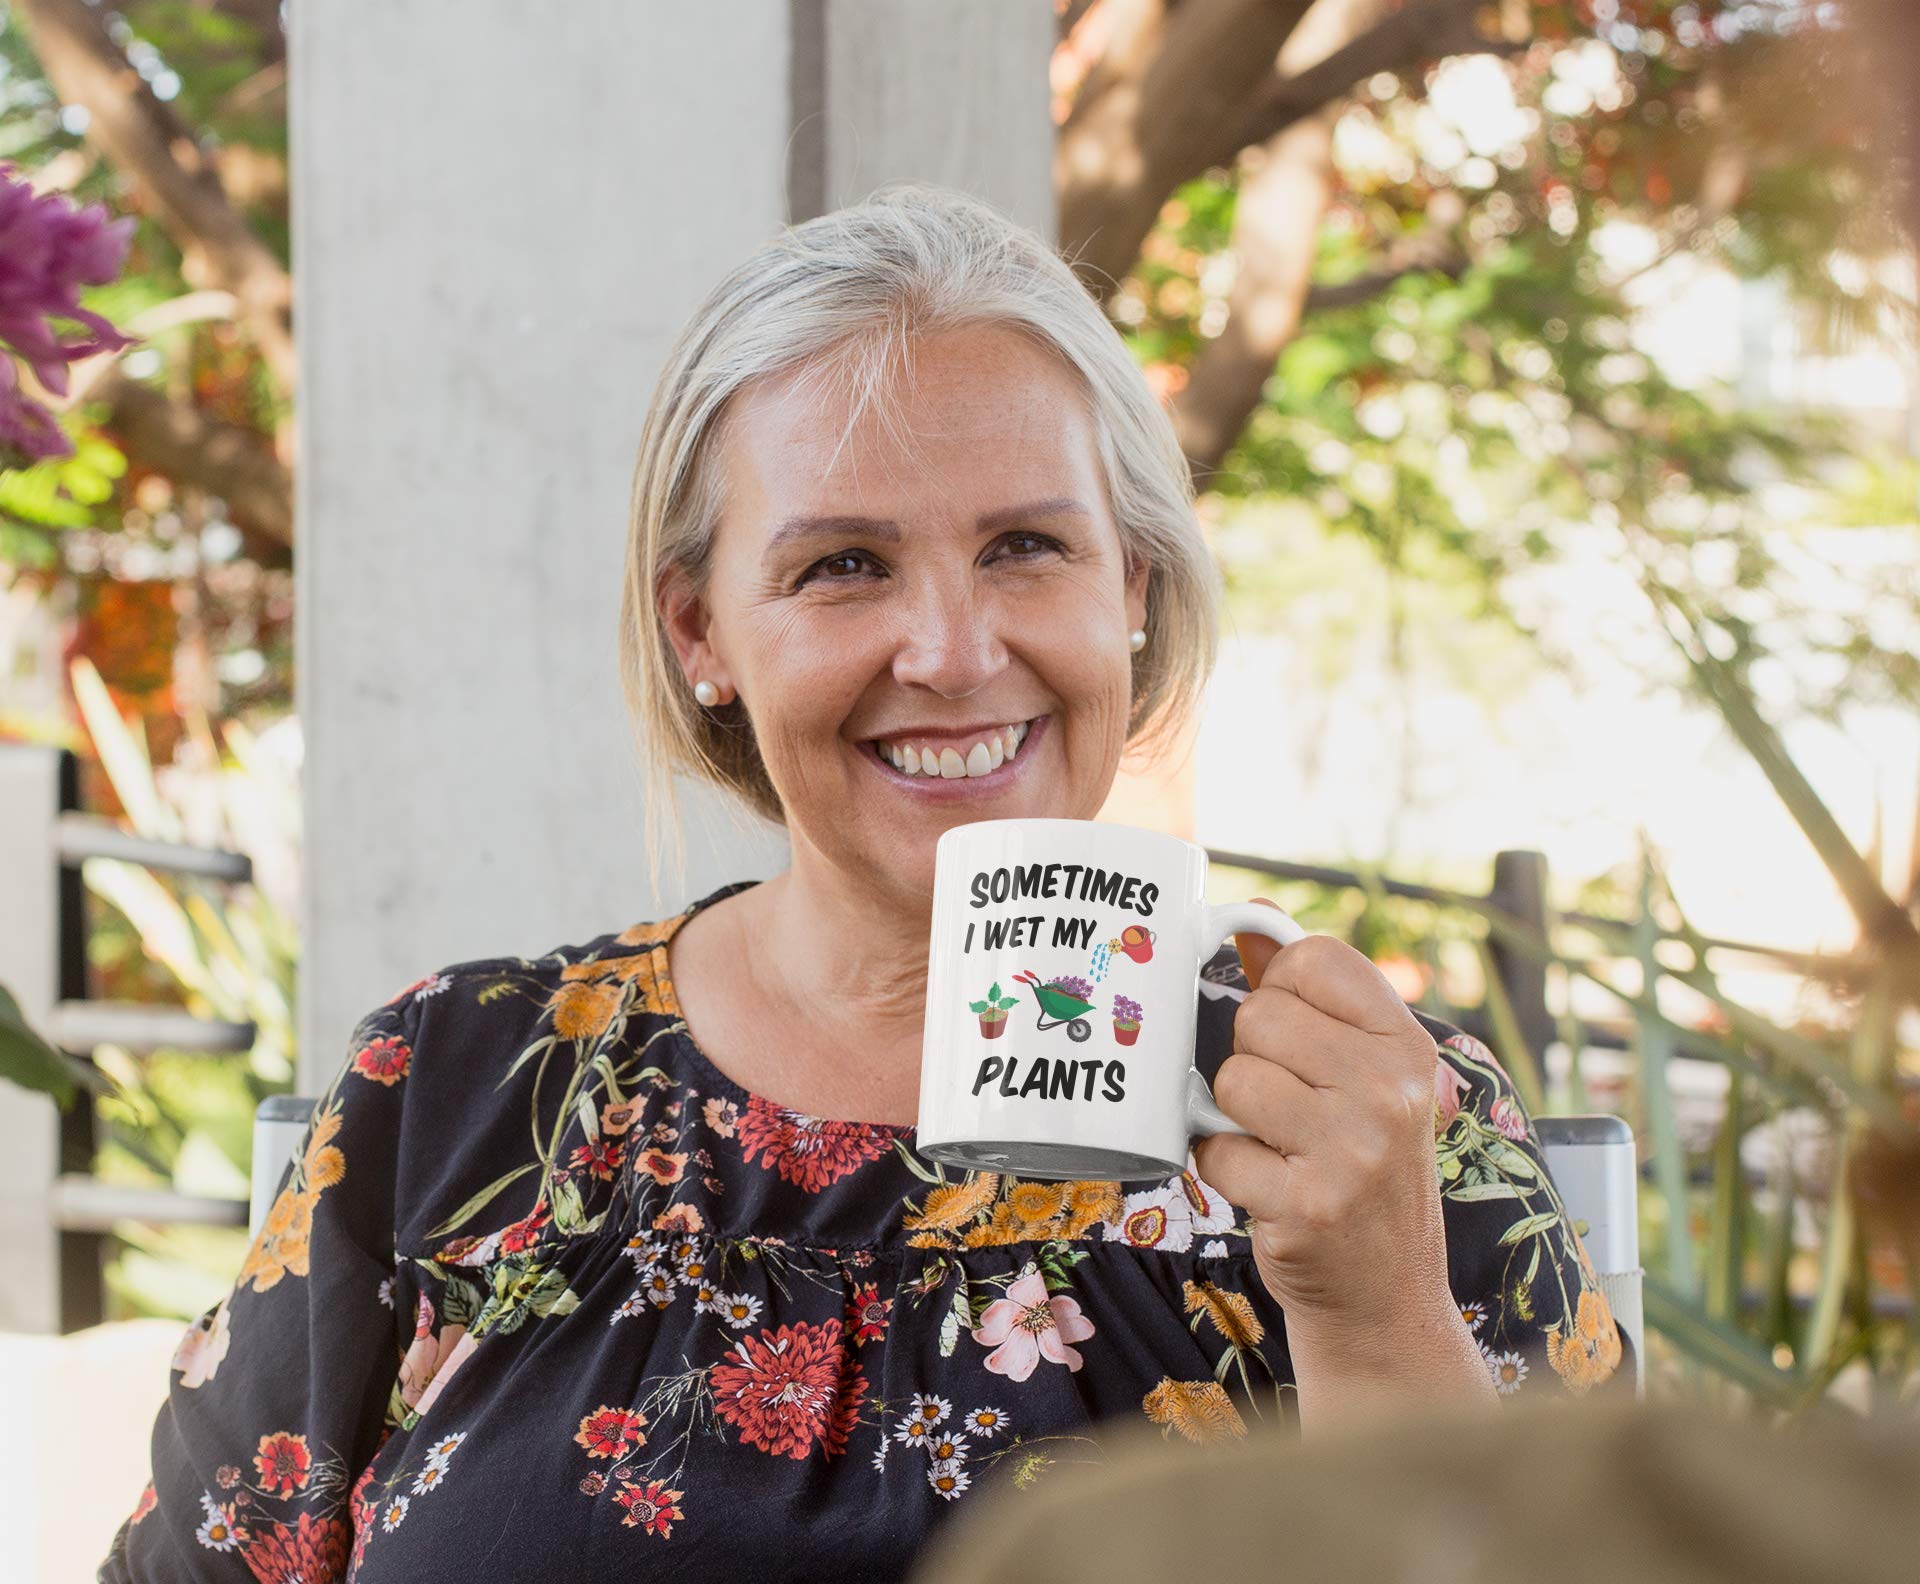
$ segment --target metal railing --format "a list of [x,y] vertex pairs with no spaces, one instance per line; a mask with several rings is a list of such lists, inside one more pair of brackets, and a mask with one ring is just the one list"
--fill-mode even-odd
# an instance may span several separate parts
[[[245,854],[144,838],[78,809],[78,762],[69,750],[32,744],[0,744],[0,979],[15,995],[27,1022],[50,1043],[86,1061],[106,1044],[133,1050],[245,1051],[255,1042],[254,1025],[197,1018],[177,1008],[91,1000],[87,972],[87,898],[80,867],[89,858],[111,858],[166,872],[237,884],[252,879],[252,863]],[[102,1181],[93,1175],[98,1139],[97,1117],[85,1092],[63,1113],[47,1098],[0,1082],[0,1265],[9,1275],[0,1286],[0,1329],[46,1333],[76,1330],[104,1319],[106,1242],[116,1223],[247,1225],[247,1200],[197,1196]]]

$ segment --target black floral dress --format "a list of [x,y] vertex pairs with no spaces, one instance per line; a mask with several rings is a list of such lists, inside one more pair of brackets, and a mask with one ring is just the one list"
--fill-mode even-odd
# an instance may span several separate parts
[[[681,1579],[900,1578],[932,1526],[986,1489],[1031,1486],[1057,1464],[1097,1457],[1102,1423],[1153,1422],[1171,1439],[1209,1443],[1295,1422],[1284,1318],[1257,1275],[1241,1215],[1191,1170],[1164,1183],[1052,1182],[946,1172],[915,1154],[913,1128],[810,1118],[742,1090],[689,1039],[667,973],[667,941],[690,914],[756,882],[723,885],[678,915],[545,954],[464,962],[418,980],[363,1018],[230,1294],[184,1332],[152,1439],[152,1476],[98,1573],[102,1581],[543,1579],[584,1573]],[[1627,1379],[1622,1342],[1509,1079],[1483,1044],[1422,1014],[1440,1049],[1434,1106],[1452,1288],[1503,1394],[1586,1390]],[[1210,1076],[1231,1050],[1233,1012],[1248,988],[1230,942],[1205,968],[1199,1009],[1201,1069]]]

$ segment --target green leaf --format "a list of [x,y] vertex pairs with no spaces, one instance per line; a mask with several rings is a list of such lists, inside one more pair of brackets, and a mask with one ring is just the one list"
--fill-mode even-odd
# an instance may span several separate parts
[[989,1002],[985,1001],[973,1001],[968,1003],[970,1010],[977,1014],[982,1014],[989,1010]]
[[568,1178],[556,1184],[552,1196],[552,1217],[555,1228],[570,1235],[581,1232],[585,1218],[584,1208],[578,1188],[573,1179]]
[[996,980],[992,985],[988,993],[988,999],[996,1001],[1000,1000],[1001,992],[999,982]]
[[529,1161],[502,1175],[470,1198],[451,1216],[437,1226],[429,1229],[426,1236],[436,1238],[457,1230],[465,1224],[510,1184],[539,1165],[539,1161]]
[[29,1027],[13,996],[0,985],[0,1078],[26,1089],[49,1094],[63,1111],[71,1105],[77,1088],[85,1088],[97,1094],[112,1094],[114,1085],[93,1065],[47,1043]]
[[1514,1223],[1504,1232],[1498,1241],[1500,1246],[1514,1246],[1525,1238],[1542,1233],[1556,1224],[1560,1218],[1556,1212],[1546,1212],[1530,1216]]
[[1538,1170],[1534,1163],[1526,1154],[1504,1138],[1496,1138],[1486,1143],[1485,1152],[1494,1164],[1511,1176],[1527,1182],[1536,1182],[1539,1176]]
[[942,1358],[951,1356],[957,1344],[960,1328],[969,1322],[971,1315],[966,1279],[963,1273],[938,1333],[938,1349]]
[[910,1171],[921,1180],[930,1184],[939,1184],[942,1179],[934,1173],[928,1170],[919,1159],[897,1136],[893,1141],[896,1150]]
[[1460,1186],[1444,1190],[1444,1198],[1464,1202],[1504,1199],[1516,1199],[1521,1197],[1520,1190],[1507,1181],[1491,1181]]

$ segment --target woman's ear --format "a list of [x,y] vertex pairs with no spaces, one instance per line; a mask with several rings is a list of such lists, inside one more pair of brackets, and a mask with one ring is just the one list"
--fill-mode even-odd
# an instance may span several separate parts
[[1125,599],[1129,629],[1143,629],[1146,624],[1146,591],[1151,571],[1151,562],[1143,556],[1135,557],[1130,555],[1127,564],[1126,592]]
[[712,681],[725,697],[731,690],[731,684],[709,638],[710,612],[683,567],[673,566],[662,572],[656,582],[656,604],[661,624],[677,656],[689,685],[699,680]]

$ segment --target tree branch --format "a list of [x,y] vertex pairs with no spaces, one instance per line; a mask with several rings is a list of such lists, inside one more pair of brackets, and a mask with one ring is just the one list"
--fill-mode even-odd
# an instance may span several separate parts
[[239,303],[238,319],[259,348],[284,397],[291,393],[297,372],[290,320],[292,293],[288,271],[250,228],[228,197],[214,163],[176,113],[154,95],[107,33],[103,19],[81,0],[16,0],[16,12],[28,21],[31,43],[49,80],[65,101],[82,105],[89,113],[86,136],[151,208],[183,253],[183,275],[194,286],[217,286],[231,292]]
[[100,376],[88,391],[88,399],[105,402],[109,410],[103,426],[134,464],[220,497],[233,521],[284,547],[293,545],[292,479],[258,432],[211,417],[192,405],[175,401],[113,367]]

